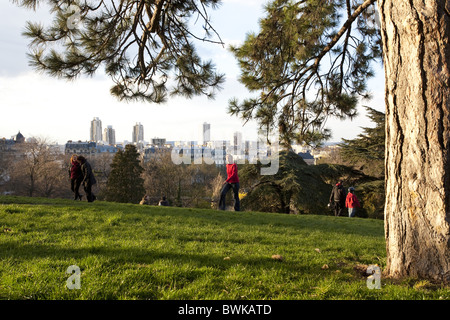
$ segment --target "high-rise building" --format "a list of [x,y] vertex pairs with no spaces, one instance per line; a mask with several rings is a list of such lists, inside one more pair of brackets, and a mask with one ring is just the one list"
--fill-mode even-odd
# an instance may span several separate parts
[[110,145],[114,145],[116,144],[115,133],[115,129],[113,129],[111,125],[108,125],[107,128],[104,129],[103,138],[103,139],[106,143]]
[[139,143],[140,141],[144,141],[144,132],[143,125],[140,123],[136,123],[135,127],[134,125],[133,127],[132,140],[133,143]]
[[237,131],[238,132],[234,132],[233,137],[233,146],[236,147],[241,147],[242,141],[242,133]]
[[205,145],[211,140],[210,137],[210,124],[205,122],[206,123],[203,123],[202,140],[202,144]]
[[101,120],[97,117],[96,117],[91,121],[90,134],[90,140],[95,142],[102,141],[102,124]]

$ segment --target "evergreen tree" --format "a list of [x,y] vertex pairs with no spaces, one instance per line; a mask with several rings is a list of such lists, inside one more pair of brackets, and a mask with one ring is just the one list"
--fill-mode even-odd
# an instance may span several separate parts
[[240,179],[242,188],[247,191],[247,195],[242,199],[242,206],[247,210],[285,213],[308,214],[318,214],[322,215],[327,213],[327,206],[332,188],[336,181],[344,181],[344,185],[349,186],[354,185],[373,180],[362,173],[349,167],[342,165],[333,165],[325,164],[308,166],[303,159],[298,155],[291,151],[281,151],[279,155],[279,171],[274,175],[260,175],[262,163],[255,165],[244,165],[240,171]]
[[[422,277],[430,280],[450,283],[450,159],[448,151],[450,144],[449,82],[450,58],[450,18],[448,12],[448,0],[422,1],[398,0],[274,0],[267,7],[267,17],[261,20],[261,30],[258,35],[250,34],[243,46],[234,49],[242,70],[241,81],[251,90],[260,94],[239,104],[236,99],[230,102],[230,113],[248,120],[253,118],[268,129],[278,129],[284,144],[288,146],[293,141],[313,143],[328,137],[324,126],[327,116],[354,116],[358,97],[368,97],[365,80],[373,75],[370,65],[373,60],[382,57],[385,75],[386,131],[386,176],[385,227],[387,256],[385,273],[391,277]],[[376,1],[379,9],[380,32],[372,27],[376,10],[370,9]]]
[[126,146],[124,151],[119,150],[116,154],[111,165],[111,172],[108,179],[105,195],[105,200],[109,201],[127,203],[139,203],[145,193],[144,184],[144,180],[141,176],[143,169],[140,164],[139,155],[135,146],[130,144]]
[[[258,34],[250,33],[242,47],[231,47],[241,67],[241,82],[257,96],[239,102],[236,98],[230,102],[229,109],[230,114],[239,116],[246,121],[254,118],[267,132],[277,128],[283,145],[288,148],[292,142],[316,145],[330,137],[330,131],[325,128],[326,117],[332,116],[343,118],[356,116],[356,104],[360,97],[368,98],[369,94],[366,87],[366,80],[374,75],[369,62],[381,57],[381,37],[373,22],[375,11],[366,10],[376,1],[322,0],[274,0],[266,6],[266,16],[260,22],[260,30]],[[321,67],[326,63],[327,69]]]
[[[212,98],[224,79],[224,75],[216,73],[214,65],[209,61],[203,62],[196,52],[193,40],[204,41],[223,44],[210,22],[208,7],[216,8],[220,4],[220,0],[143,0],[103,1],[71,0],[52,1],[36,0],[12,0],[21,6],[34,9],[42,2],[47,2],[54,20],[50,26],[46,27],[39,23],[28,22],[24,33],[30,40],[31,53],[29,55],[31,64],[35,69],[57,77],[72,79],[82,74],[90,76],[96,73],[100,66],[104,65],[106,73],[115,83],[110,92],[119,99],[164,102],[168,93],[189,97],[202,94]],[[200,23],[204,34],[194,33],[193,23]],[[166,87],[170,83],[174,84],[172,88]]]
[[376,176],[384,179],[385,144],[385,114],[370,107],[365,107],[367,111],[367,115],[375,124],[374,128],[366,127],[362,128],[363,132],[355,139],[343,139],[340,151],[342,158],[354,164],[361,164],[362,168],[367,174]]

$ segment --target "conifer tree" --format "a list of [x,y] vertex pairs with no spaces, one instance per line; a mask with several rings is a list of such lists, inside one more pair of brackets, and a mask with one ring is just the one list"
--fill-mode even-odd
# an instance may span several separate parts
[[[261,20],[260,34],[250,34],[243,46],[233,49],[242,69],[241,81],[256,95],[239,103],[235,98],[230,104],[230,113],[247,120],[256,119],[260,125],[280,132],[280,136],[287,147],[293,141],[311,143],[325,139],[328,133],[324,125],[328,116],[354,116],[356,104],[360,97],[367,97],[366,80],[373,75],[370,62],[382,57],[385,76],[386,130],[385,192],[386,275],[393,277],[418,277],[450,283],[450,142],[450,101],[449,71],[450,67],[450,18],[448,0],[423,1],[409,0],[274,0],[267,7],[267,16]],[[376,1],[379,14],[379,31],[371,26],[376,10],[369,10]]]
[[247,194],[243,199],[242,206],[247,210],[273,212],[303,214],[327,214],[332,212],[327,210],[327,206],[332,188],[336,181],[343,180],[345,185],[349,186],[355,183],[362,183],[373,179],[350,167],[335,164],[307,165],[305,161],[297,154],[292,151],[281,151],[279,154],[279,169],[275,175],[261,175],[261,167],[265,166],[259,162],[255,165],[251,164],[244,165],[240,170],[240,179],[242,188],[246,190]]
[[381,58],[381,37],[373,22],[375,16],[374,11],[365,10],[375,1],[357,1],[341,0],[337,1],[317,0],[294,1],[290,0],[275,0],[266,5],[266,15],[260,22],[260,30],[258,34],[252,33],[248,35],[244,44],[239,47],[231,47],[241,67],[241,82],[256,95],[241,102],[237,98],[230,101],[229,112],[247,121],[254,118],[267,132],[278,130],[283,145],[288,148],[292,142],[316,145],[330,137],[330,131],[324,127],[328,116],[343,118],[355,116],[357,103],[360,97],[369,98],[369,93],[366,87],[366,80],[374,75],[369,62]]
[[130,144],[126,146],[124,151],[119,150],[116,154],[111,165],[111,172],[108,179],[105,196],[105,200],[109,201],[127,203],[139,203],[145,193],[144,184],[144,180],[141,176],[143,169],[140,164],[139,155],[135,146]]
[[367,117],[375,123],[375,127],[363,127],[363,133],[359,134],[357,138],[353,139],[344,139],[341,145],[340,153],[344,160],[346,160],[354,164],[358,163],[363,164],[363,167],[370,168],[371,174],[384,179],[385,142],[385,114],[370,107],[364,107],[367,111]]
[[[216,72],[213,63],[209,61],[204,62],[198,55],[193,40],[223,44],[219,36],[211,24],[208,8],[216,9],[221,2],[218,0],[104,0],[100,1],[74,0],[47,1],[41,0],[12,0],[19,5],[33,9],[43,2],[47,3],[54,18],[50,26],[46,27],[39,23],[28,22],[24,34],[30,41],[31,52],[29,56],[31,64],[35,69],[63,79],[73,79],[83,74],[93,76],[102,65],[106,74],[116,83],[111,89],[112,94],[122,100],[137,100],[153,102],[164,102],[168,94],[185,96],[189,98],[195,95],[205,95],[212,98],[224,80],[224,76]],[[201,32],[194,31],[193,23],[201,24]]]

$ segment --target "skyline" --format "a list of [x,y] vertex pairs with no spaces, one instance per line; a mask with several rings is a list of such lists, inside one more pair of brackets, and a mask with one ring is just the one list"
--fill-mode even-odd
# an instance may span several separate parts
[[[109,124],[105,126],[99,117],[94,117],[90,123],[90,139],[84,141],[80,140],[70,140],[67,142],[101,142],[112,145],[126,143],[134,143],[143,142],[150,143],[154,139],[163,139],[169,142],[184,142],[195,141],[200,144],[205,144],[206,142],[217,141],[228,141],[238,145],[237,141],[251,141],[243,137],[241,131],[236,131],[232,132],[232,137],[228,139],[223,139],[215,140],[211,139],[211,124],[206,122],[203,123],[199,129],[201,131],[199,139],[195,140],[191,139],[183,140],[178,140],[170,139],[170,137],[155,136],[149,137],[145,136],[145,130],[143,125],[138,122],[132,126],[131,139],[123,139],[119,141],[115,139],[115,130],[114,126]],[[113,136],[114,143],[108,143],[110,134]],[[259,132],[257,134],[257,139],[260,139]],[[14,134],[10,139],[14,139]],[[26,140],[29,137],[25,137]]]
[[[196,97],[190,100],[178,97],[169,99],[165,104],[128,103],[120,102],[108,93],[113,82],[101,72],[90,78],[82,77],[70,82],[39,74],[30,68],[26,59],[27,41],[21,34],[27,21],[41,21],[45,24],[48,15],[43,4],[37,12],[20,8],[10,2],[0,3],[0,9],[5,17],[0,23],[0,41],[2,45],[0,64],[0,104],[3,116],[0,120],[0,137],[9,138],[20,131],[25,137],[38,136],[62,144],[68,141],[89,140],[90,121],[95,117],[99,117],[105,126],[112,125],[116,132],[116,141],[131,140],[131,129],[138,121],[146,128],[145,135],[149,139],[157,137],[173,140],[201,140],[201,127],[204,121],[212,125],[211,140],[231,140],[234,132],[241,131],[245,139],[254,140],[258,131],[256,123],[250,122],[243,127],[241,120],[227,114],[228,100],[234,97],[241,99],[252,96],[238,80],[240,73],[237,62],[228,48],[230,44],[238,44],[244,42],[247,32],[258,32],[258,19],[262,17],[264,1],[252,0],[241,1],[233,0],[224,0],[218,10],[212,11],[212,21],[226,46],[197,42],[196,46],[201,57],[206,60],[212,60],[216,65],[218,71],[226,74],[226,82],[214,101],[203,97]],[[382,72],[377,72],[377,76],[368,82],[368,87],[373,91],[373,101],[360,103],[360,116],[351,121],[343,121],[331,119],[326,122],[334,135],[330,141],[353,138],[363,131],[359,128],[373,126],[365,115],[361,105],[367,105],[384,112],[384,81]]]

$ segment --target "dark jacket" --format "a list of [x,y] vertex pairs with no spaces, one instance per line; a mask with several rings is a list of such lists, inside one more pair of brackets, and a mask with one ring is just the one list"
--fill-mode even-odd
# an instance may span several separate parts
[[89,162],[85,161],[85,162],[81,164],[81,170],[83,174],[83,184],[87,184],[92,185],[96,184],[96,180]]
[[334,186],[330,196],[330,200],[329,201],[330,203],[335,202],[345,203],[346,198],[346,194],[345,190],[342,185],[342,184],[339,183]]

